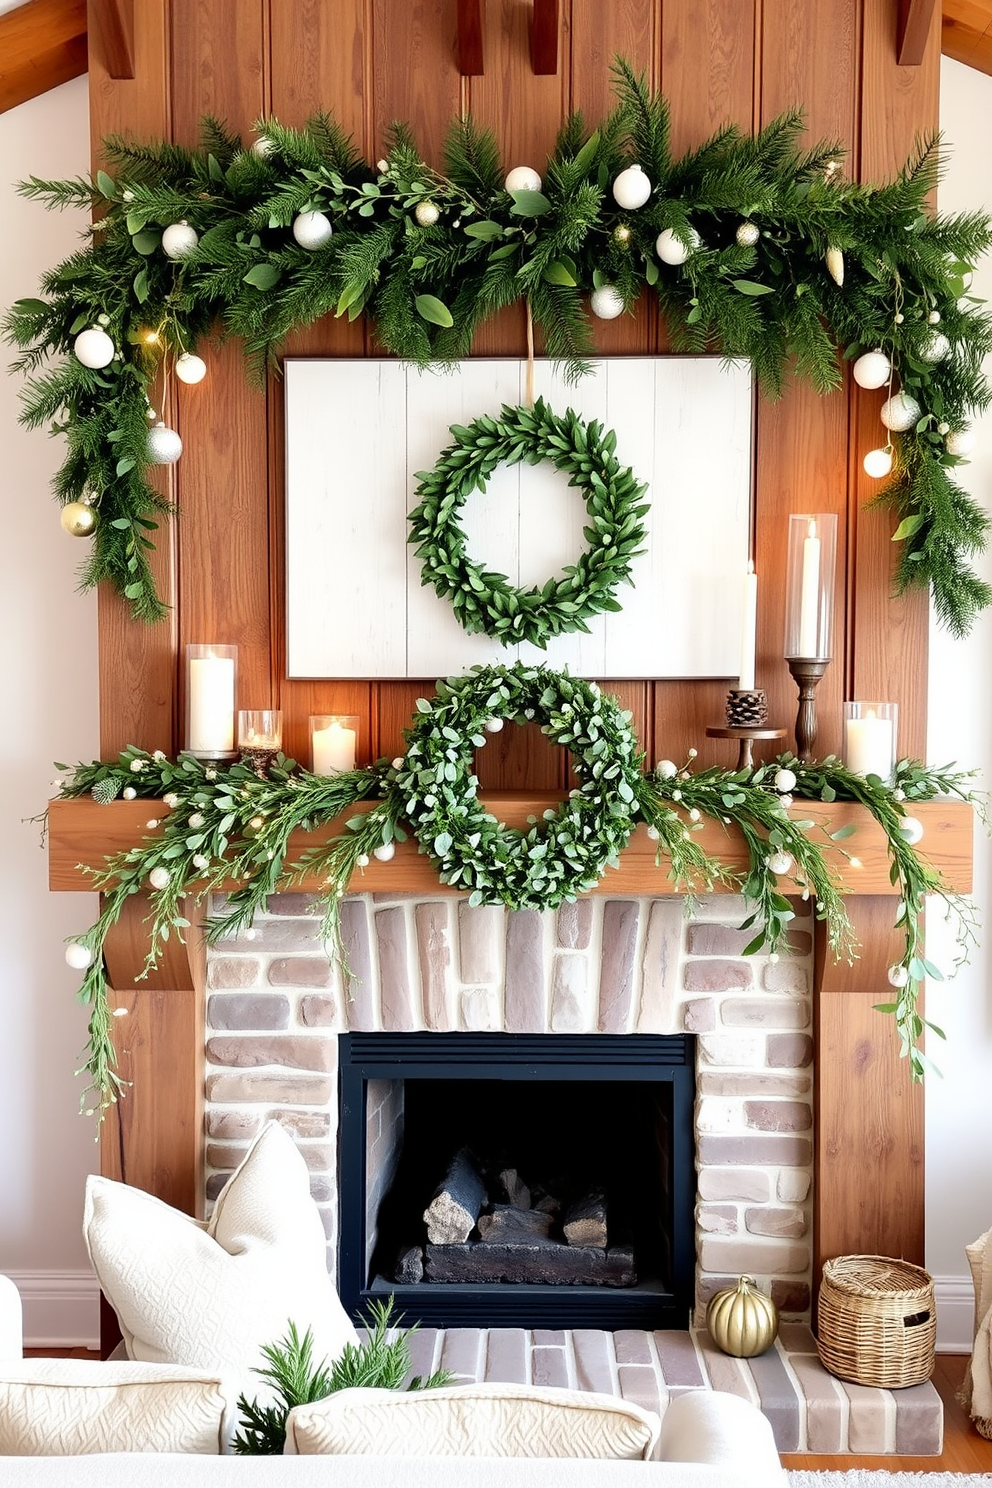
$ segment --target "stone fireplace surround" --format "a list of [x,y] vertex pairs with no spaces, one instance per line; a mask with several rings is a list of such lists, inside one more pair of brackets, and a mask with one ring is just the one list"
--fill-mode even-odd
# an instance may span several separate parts
[[[327,958],[306,894],[275,895],[250,930],[228,939],[207,953],[205,1180],[207,1202],[216,1197],[264,1120],[275,1117],[292,1132],[306,1160],[328,1239],[328,1269],[335,1272],[337,1224],[337,1035],[347,1031],[587,1033],[691,1033],[696,1035],[696,1307],[690,1331],[422,1327],[411,1340],[415,1372],[444,1367],[461,1378],[557,1385],[615,1393],[657,1411],[684,1389],[715,1388],[749,1397],[768,1415],[780,1452],[937,1454],[942,1449],[942,1404],[931,1383],[894,1392],[841,1382],[823,1371],[809,1325],[812,1263],[813,1051],[811,1016],[813,925],[810,907],[797,900],[791,952],[778,958],[740,954],[752,934],[737,928],[746,911],[741,898],[705,895],[690,906],[678,897],[589,897],[551,913],[474,908],[452,895],[351,895],[342,904],[344,941],[355,979],[348,989]],[[776,1299],[784,1318],[777,1343],[767,1354],[746,1362],[719,1354],[700,1325],[708,1296],[745,1271]],[[375,1149],[387,1150],[396,1089],[383,1081],[379,1106],[372,1087],[367,1138],[367,1169],[389,1179]]]

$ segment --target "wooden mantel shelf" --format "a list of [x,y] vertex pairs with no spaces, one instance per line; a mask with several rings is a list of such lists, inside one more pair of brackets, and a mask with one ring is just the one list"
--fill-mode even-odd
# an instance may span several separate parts
[[[140,800],[102,805],[88,799],[51,801],[49,809],[49,881],[52,891],[74,891],[93,887],[85,868],[102,867],[107,856],[129,848],[149,834],[146,823],[165,812],[155,801]],[[847,803],[798,802],[792,816],[817,823],[813,830],[847,891],[859,895],[890,895],[896,892],[891,883],[884,832],[863,808]],[[940,871],[948,888],[967,894],[972,888],[973,810],[968,804],[950,798],[914,805],[912,812],[926,828],[920,852]],[[374,861],[351,881],[352,892],[436,893],[449,891],[440,883],[433,867],[412,839],[398,845],[393,861],[384,864]],[[619,870],[608,870],[594,892],[618,895],[667,895],[679,892],[655,859],[656,845],[639,825],[622,855]],[[743,838],[734,830],[706,820],[698,838],[701,846],[734,870],[747,867]],[[509,825],[522,825],[529,814],[538,814],[557,803],[556,797],[493,794],[485,796],[487,807]],[[344,816],[316,832],[293,834],[290,856],[343,831]],[[844,853],[829,840],[830,834],[849,824],[857,830],[843,841]],[[301,884],[304,890],[320,891],[322,882],[316,877]],[[376,803],[366,802],[347,811],[346,816],[370,809]],[[856,858],[861,866],[852,867],[844,852]]]

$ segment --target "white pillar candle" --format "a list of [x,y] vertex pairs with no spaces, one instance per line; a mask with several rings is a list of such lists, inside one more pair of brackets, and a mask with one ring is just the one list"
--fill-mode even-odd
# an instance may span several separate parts
[[189,700],[188,749],[194,754],[219,756],[231,753],[234,749],[235,663],[231,657],[208,656],[189,659]]
[[803,558],[800,600],[800,615],[798,656],[802,658],[818,658],[818,633],[820,581],[820,540],[816,533],[816,521],[811,519],[803,548]]
[[850,771],[865,776],[872,774],[879,776],[883,781],[888,779],[892,773],[894,749],[894,721],[890,718],[879,717],[872,708],[862,717],[845,719],[845,761]]
[[757,598],[757,580],[753,562],[749,562],[747,571],[744,577],[741,647],[741,661],[738,688],[743,691],[754,689],[755,683]]
[[314,729],[312,736],[313,773],[317,775],[331,775],[354,769],[356,754],[356,731],[332,720],[324,729]]

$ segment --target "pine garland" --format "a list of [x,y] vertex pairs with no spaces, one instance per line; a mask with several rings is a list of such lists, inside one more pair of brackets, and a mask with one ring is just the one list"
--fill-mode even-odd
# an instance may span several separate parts
[[[204,121],[202,150],[112,139],[105,148],[115,174],[64,182],[28,181],[20,189],[50,207],[99,208],[92,244],[43,276],[43,298],[18,301],[4,319],[4,335],[24,353],[15,365],[29,375],[23,420],[67,435],[68,453],[54,485],[61,503],[94,494],[101,516],[82,583],[111,579],[145,620],[163,614],[147,561],[151,532],[169,507],[146,482],[146,417],[156,380],[177,355],[196,346],[216,324],[239,337],[259,379],[290,331],[328,314],[369,317],[384,348],[421,366],[450,364],[468,354],[476,327],[509,305],[527,299],[548,354],[578,377],[593,351],[585,294],[611,284],[629,310],[645,289],[655,293],[677,350],[748,358],[765,393],[779,395],[789,366],[823,393],[841,385],[839,361],[880,347],[923,410],[917,425],[895,440],[895,474],[880,496],[899,515],[899,588],[930,585],[938,618],[955,634],[965,634],[992,594],[968,563],[987,544],[988,517],[955,483],[945,439],[990,402],[981,360],[992,348],[992,318],[964,293],[968,268],[992,241],[992,224],[983,214],[931,215],[927,199],[939,175],[935,140],[886,185],[858,185],[843,178],[834,144],[801,150],[802,116],[788,112],[752,138],[731,126],[678,159],[671,154],[668,108],[622,60],[614,67],[619,106],[590,134],[578,115],[564,121],[540,191],[506,192],[497,143],[465,119],[451,124],[441,172],[425,165],[408,130],[395,129],[386,156],[371,169],[326,114],[297,131],[268,118],[257,125],[267,153],[257,153],[212,120]],[[88,371],[70,354],[76,334],[103,317],[120,357],[101,372]],[[636,161],[654,188],[644,208],[625,212],[615,202],[610,183]],[[323,212],[334,233],[316,252],[298,246],[289,230],[298,214]],[[161,230],[182,219],[201,235],[194,253],[174,262],[161,251]],[[668,229],[691,250],[681,266],[659,263],[655,238]],[[940,362],[927,361],[935,316],[950,348]],[[826,271],[827,250],[846,267],[842,287]]]
[[[165,942],[189,929],[182,901],[202,902],[210,892],[238,882],[206,929],[209,943],[247,929],[270,895],[315,878],[321,880],[322,935],[334,960],[349,974],[340,935],[340,901],[373,855],[387,862],[409,828],[445,883],[467,893],[469,904],[546,910],[591,889],[620,855],[639,820],[658,844],[657,861],[678,890],[692,896],[720,884],[744,895],[751,907],[744,923],[755,932],[744,954],[785,950],[794,913],[781,881],[797,883],[825,924],[833,955],[851,959],[854,939],[835,872],[823,854],[852,835],[850,826],[818,838],[811,821],[792,815],[793,798],[859,802],[885,831],[906,951],[891,977],[899,996],[881,1009],[893,1015],[914,1080],[922,1077],[926,1059],[917,1045],[926,1026],[916,1007],[922,977],[940,975],[923,954],[920,920],[926,895],[937,893],[959,917],[961,960],[974,934],[974,912],[916,852],[908,835],[905,803],[948,794],[975,801],[967,774],[901,761],[894,786],[853,774],[833,757],[810,766],[789,755],[747,772],[661,763],[646,775],[629,714],[595,686],[547,667],[485,667],[438,684],[435,699],[419,699],[404,756],[330,778],[315,776],[280,756],[264,780],[242,763],[214,769],[185,754],[177,762],[130,747],[113,762],[77,766],[60,790],[63,799],[89,795],[103,804],[127,795],[155,801],[147,828],[162,831],[114,857],[92,875],[105,900],[98,922],[75,940],[89,954],[79,997],[91,1010],[82,1107],[100,1118],[124,1093],[113,1050],[110,990],[102,947],[130,895],[150,890],[148,970],[155,966]],[[546,735],[572,752],[577,784],[560,806],[518,830],[503,825],[479,803],[471,756],[502,719],[539,722]],[[703,849],[696,836],[704,816],[740,830],[748,852],[748,869],[740,874]],[[295,830],[312,831],[343,815],[345,831],[291,859],[288,840]],[[349,819],[347,810],[364,799],[375,803]]]

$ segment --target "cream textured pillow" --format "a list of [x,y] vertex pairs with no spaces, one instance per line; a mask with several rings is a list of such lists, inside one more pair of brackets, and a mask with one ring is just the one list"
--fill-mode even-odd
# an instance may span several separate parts
[[0,1456],[55,1456],[126,1452],[219,1455],[233,1431],[234,1392],[218,1375],[172,1366],[52,1359],[0,1366]]
[[346,1344],[358,1340],[326,1272],[326,1235],[311,1193],[306,1163],[288,1134],[275,1122],[267,1124],[220,1195],[210,1221],[205,1226],[142,1191],[95,1175],[87,1180],[84,1225],[85,1239],[100,1284],[117,1315],[130,1359],[218,1370],[233,1376],[239,1388],[260,1396],[265,1392],[250,1370],[265,1363],[260,1346],[282,1339],[291,1319],[301,1332],[313,1328],[315,1358],[337,1358]]
[[287,1422],[286,1453],[304,1455],[366,1455],[420,1457],[510,1457],[648,1459],[658,1439],[660,1418],[633,1404],[603,1394],[510,1384],[482,1383],[411,1392],[356,1388],[337,1392],[320,1401],[292,1409]]

